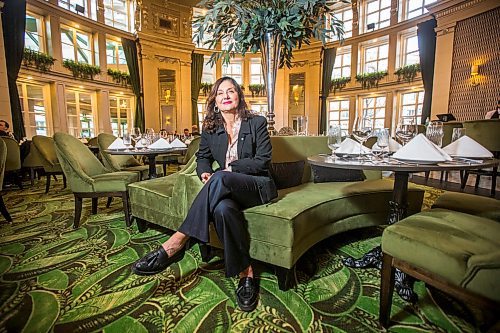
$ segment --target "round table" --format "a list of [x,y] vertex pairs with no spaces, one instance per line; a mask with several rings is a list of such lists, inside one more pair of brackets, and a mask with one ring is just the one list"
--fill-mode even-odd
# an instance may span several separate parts
[[[428,171],[442,171],[465,170],[485,168],[497,166],[500,162],[498,159],[485,159],[481,160],[465,159],[459,159],[447,162],[432,164],[427,164],[423,162],[411,161],[402,161],[389,157],[383,159],[376,157],[367,157],[363,160],[359,161],[352,158],[335,157],[325,154],[321,154],[308,157],[308,162],[312,165],[336,169],[373,170],[394,172],[394,183],[392,199],[389,203],[390,210],[387,219],[387,224],[392,224],[397,222],[407,216],[407,208],[408,186],[409,174]],[[343,260],[347,266],[355,268],[374,267],[381,268],[381,257],[382,253],[380,245],[364,255],[361,259],[347,258]],[[416,300],[416,294],[414,294],[411,282],[407,280],[406,275],[399,271],[396,274],[396,289],[401,297],[406,300],[412,302]]]
[[130,150],[126,150],[106,149],[105,152],[111,155],[126,155],[141,156],[145,156],[148,158],[149,172],[149,179],[157,178],[156,167],[156,156],[163,154],[166,154],[174,152],[183,152],[187,150],[187,146],[186,148],[174,148],[152,149],[148,149],[150,148],[145,149],[133,150],[135,149]]

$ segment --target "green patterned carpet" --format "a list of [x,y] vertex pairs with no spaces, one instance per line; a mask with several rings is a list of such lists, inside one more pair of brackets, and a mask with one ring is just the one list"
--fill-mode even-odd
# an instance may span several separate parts
[[[14,220],[11,226],[0,220],[0,332],[196,332],[377,332],[383,329],[377,323],[380,274],[376,269],[350,269],[342,265],[341,258],[346,255],[357,256],[378,244],[381,230],[375,228],[341,234],[318,245],[307,258],[316,261],[317,269],[313,276],[309,276],[300,269],[296,270],[297,288],[286,292],[280,291],[271,267],[260,263],[255,266],[260,279],[260,300],[257,309],[250,314],[237,309],[234,293],[237,283],[237,278],[225,278],[219,257],[207,264],[201,262],[198,246],[191,248],[183,260],[160,274],[148,277],[134,276],[129,269],[132,262],[156,247],[169,236],[159,230],[149,230],[145,233],[139,233],[135,226],[126,229],[121,208],[121,200],[116,199],[109,209],[104,208],[106,199],[101,199],[98,214],[89,217],[90,201],[86,202],[81,228],[72,229],[73,209],[73,197],[69,191],[61,189],[61,181],[57,182],[48,195],[43,194],[44,183],[40,181],[33,189],[5,191],[4,200]],[[475,311],[436,291],[430,292],[422,282],[415,285],[421,301],[415,306],[408,305],[395,296],[392,317],[395,322],[390,332],[474,332],[478,315]],[[431,204],[442,191],[427,188],[426,205]],[[299,266],[308,266],[305,259]]]

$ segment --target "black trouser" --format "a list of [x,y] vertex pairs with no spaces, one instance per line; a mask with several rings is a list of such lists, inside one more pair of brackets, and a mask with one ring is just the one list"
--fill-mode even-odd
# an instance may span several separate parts
[[247,223],[242,212],[243,209],[263,204],[254,176],[237,173],[222,171],[214,173],[198,194],[189,210],[186,218],[178,230],[205,243],[209,243],[209,222],[213,221],[218,236],[224,246],[224,256],[226,273],[227,277],[235,276],[245,269],[250,265],[249,246],[249,236],[247,228]]

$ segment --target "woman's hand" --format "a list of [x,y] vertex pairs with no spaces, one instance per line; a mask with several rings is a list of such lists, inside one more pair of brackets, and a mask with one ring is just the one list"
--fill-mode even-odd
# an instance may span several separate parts
[[209,180],[212,175],[212,173],[211,173],[206,172],[201,174],[201,180],[204,185],[208,180]]

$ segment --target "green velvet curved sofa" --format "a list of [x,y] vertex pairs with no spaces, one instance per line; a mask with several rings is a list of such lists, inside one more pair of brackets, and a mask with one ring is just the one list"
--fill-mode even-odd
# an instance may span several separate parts
[[[271,137],[273,149],[272,164],[301,161],[305,161],[301,184],[280,190],[278,198],[267,204],[246,209],[244,212],[251,241],[250,252],[251,258],[275,265],[280,289],[285,290],[290,287],[290,276],[297,261],[306,251],[319,242],[335,234],[354,229],[384,224],[388,213],[388,203],[392,196],[393,180],[381,179],[381,173],[376,171],[364,171],[366,181],[351,181],[314,183],[307,157],[312,155],[329,152],[326,137],[289,136],[289,137]],[[196,159],[194,155],[183,170],[165,177],[134,183],[128,186],[132,214],[137,220],[142,231],[146,221],[175,231],[182,222],[191,204],[203,184],[196,175]],[[410,185],[408,197],[408,213],[412,214],[420,211],[424,192]],[[218,241],[214,231],[211,244],[217,246]]]

